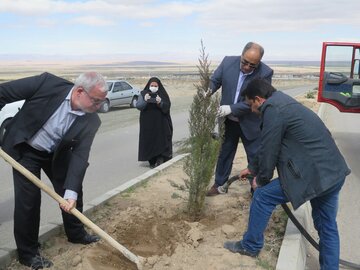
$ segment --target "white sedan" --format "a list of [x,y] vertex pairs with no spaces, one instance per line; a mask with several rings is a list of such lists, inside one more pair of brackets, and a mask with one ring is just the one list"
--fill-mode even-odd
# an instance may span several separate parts
[[99,111],[105,113],[109,111],[111,107],[121,105],[130,105],[131,108],[136,107],[136,103],[139,95],[140,95],[140,89],[134,87],[129,83],[123,80],[107,80],[108,89],[108,93],[106,97],[106,101],[101,104]]

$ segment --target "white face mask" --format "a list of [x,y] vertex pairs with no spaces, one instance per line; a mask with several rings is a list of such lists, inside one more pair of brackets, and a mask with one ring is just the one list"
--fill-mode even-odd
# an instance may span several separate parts
[[158,91],[158,87],[152,86],[150,86],[149,89],[152,93],[156,93]]

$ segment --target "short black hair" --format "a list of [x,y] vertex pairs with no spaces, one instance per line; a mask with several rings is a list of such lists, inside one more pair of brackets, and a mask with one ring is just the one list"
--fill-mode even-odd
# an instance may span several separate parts
[[245,89],[241,91],[241,96],[246,97],[249,99],[254,100],[256,96],[258,96],[266,99],[270,97],[271,96],[273,92],[277,91],[270,83],[263,79],[253,79],[255,80],[251,81]]

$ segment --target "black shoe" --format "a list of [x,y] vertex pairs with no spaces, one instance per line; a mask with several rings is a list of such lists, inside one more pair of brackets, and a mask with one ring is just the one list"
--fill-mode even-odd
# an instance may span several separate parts
[[155,167],[159,166],[164,163],[164,158],[162,157],[158,157],[156,162]]
[[68,239],[69,242],[73,243],[86,245],[97,242],[100,240],[100,237],[96,235],[91,235],[87,233],[85,236],[79,239]]
[[24,265],[30,267],[32,267],[30,268],[36,270],[38,269],[49,268],[53,266],[53,263],[49,260],[44,257],[40,256],[41,255],[36,255],[36,256],[30,259],[31,260],[26,260],[19,258],[19,262]]
[[251,252],[245,249],[243,246],[241,241],[228,241],[224,243],[224,248],[225,248],[229,250],[234,253],[240,253],[240,254],[252,257],[257,257],[259,254],[259,252]]
[[152,158],[149,160],[148,160],[150,168],[152,169],[156,167],[156,163],[157,159],[155,156],[154,158]]

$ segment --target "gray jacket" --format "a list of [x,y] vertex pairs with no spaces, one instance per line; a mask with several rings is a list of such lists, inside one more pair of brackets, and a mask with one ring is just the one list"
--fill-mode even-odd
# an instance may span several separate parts
[[284,93],[278,91],[273,93],[271,97],[266,100],[260,109],[262,115],[261,136],[261,144],[258,152],[257,159],[254,163],[249,165],[249,169],[257,174],[257,182],[259,186],[266,185],[272,178],[275,167],[277,168],[281,185],[283,190],[295,209],[305,202],[317,196],[326,191],[338,183],[344,180],[345,176],[350,174],[350,170],[335,143],[329,131],[319,117],[312,111]]
[[[253,140],[259,136],[260,128],[260,120],[258,116],[251,112],[250,107],[245,102],[244,98],[239,94],[238,101],[235,105],[234,100],[236,93],[238,81],[240,73],[240,64],[241,56],[226,56],[211,77],[210,86],[213,92],[214,92],[222,86],[221,105],[230,105],[233,115],[239,118],[239,124],[245,136],[248,140]],[[273,70],[264,63],[260,62],[259,66],[255,69],[251,75],[246,76],[240,91],[246,88],[249,83],[254,79],[262,78],[271,83],[273,72]]]

